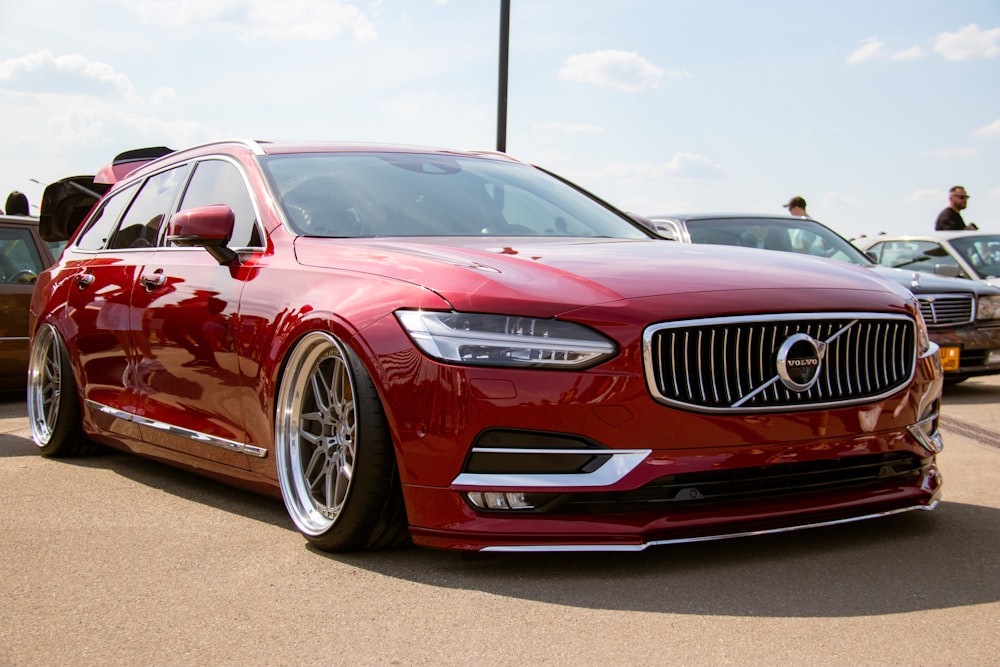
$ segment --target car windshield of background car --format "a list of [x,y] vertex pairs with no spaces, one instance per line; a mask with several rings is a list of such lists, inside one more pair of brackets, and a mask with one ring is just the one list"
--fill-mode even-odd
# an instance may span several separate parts
[[268,156],[261,161],[291,226],[299,234],[324,237],[425,236],[566,236],[641,239],[650,237],[632,222],[573,187],[529,165],[486,158],[404,153],[334,153]]
[[873,265],[872,261],[847,241],[820,224],[804,220],[794,220],[755,218],[732,218],[728,219],[693,219],[686,222],[693,243],[703,243],[742,246],[812,255],[860,265]]
[[975,270],[982,279],[1000,277],[1000,235],[976,235],[965,237],[959,237],[951,240],[951,245]]

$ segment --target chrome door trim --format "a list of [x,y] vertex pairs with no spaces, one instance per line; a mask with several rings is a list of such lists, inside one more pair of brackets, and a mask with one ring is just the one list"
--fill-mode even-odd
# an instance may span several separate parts
[[184,437],[194,441],[227,450],[242,453],[252,457],[267,458],[267,449],[244,443],[237,442],[143,417],[90,400],[86,400],[87,406],[92,410],[106,414],[122,420],[131,422],[169,433],[180,437]]

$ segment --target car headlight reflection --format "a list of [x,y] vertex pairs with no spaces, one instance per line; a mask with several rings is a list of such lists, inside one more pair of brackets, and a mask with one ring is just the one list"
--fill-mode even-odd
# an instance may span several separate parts
[[526,367],[530,368],[547,367],[578,369],[594,365],[616,354],[615,344],[597,332],[576,323],[547,319],[488,314],[403,310],[396,312],[396,316],[408,334],[423,352],[436,359],[459,364]]
[[987,296],[983,297],[979,297],[978,301],[976,319],[979,320],[991,320],[1000,319],[1000,296]]

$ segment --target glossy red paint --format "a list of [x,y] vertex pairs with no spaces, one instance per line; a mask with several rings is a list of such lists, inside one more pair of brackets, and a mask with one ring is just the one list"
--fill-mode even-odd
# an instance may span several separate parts
[[[320,237],[300,231],[269,160],[288,156],[368,153],[419,158],[451,169],[453,152],[428,153],[402,147],[310,146],[220,144],[174,153],[132,173],[107,194],[107,201],[171,167],[197,174],[204,161],[223,162],[234,170],[252,202],[255,235],[229,242],[239,259],[226,264],[205,250],[241,217],[164,209],[169,228],[187,237],[183,248],[170,244],[164,231],[152,247],[87,249],[72,242],[57,265],[40,277],[32,302],[32,335],[46,342],[48,327],[64,342],[80,401],[81,425],[88,438],[286,499],[298,527],[323,549],[358,548],[372,542],[326,538],[356,514],[368,444],[361,425],[384,420],[392,462],[386,497],[401,493],[409,533],[416,544],[449,548],[641,548],[646,544],[796,528],[936,505],[941,483],[933,460],[939,437],[931,423],[922,441],[913,431],[919,422],[935,418],[942,377],[933,345],[914,351],[912,378],[868,401],[833,401],[815,408],[703,411],[655,401],[646,378],[644,336],[651,325],[726,317],[850,313],[902,318],[918,330],[914,297],[863,270],[740,248],[680,245],[654,240],[609,206],[586,200],[621,227],[619,237],[489,234],[475,235]],[[458,362],[432,357],[405,328],[396,313],[411,310],[495,314],[533,322],[568,322],[601,334],[614,354],[599,364],[582,368],[524,367]],[[922,462],[918,472],[904,475],[887,462],[878,479],[860,485],[789,495],[770,493],[748,499],[680,505],[663,500],[616,511],[614,494],[631,494],[669,475],[734,473],[795,463],[806,465],[894,455]],[[597,455],[637,451],[634,465],[596,485],[589,469],[578,475],[538,475],[519,487],[516,474],[470,475],[473,445],[500,428],[507,443],[530,450],[549,435],[590,448]],[[317,530],[294,507],[295,479],[282,478],[280,452],[322,441],[331,457],[349,449],[358,479],[343,509],[328,508]],[[312,384],[288,385],[304,355],[299,346],[317,331],[326,333],[358,359],[346,417],[316,441],[302,426],[318,408],[296,397],[339,379],[311,374]],[[602,511],[475,509],[468,493],[504,492],[602,498]],[[514,160],[460,155],[468,171],[497,162],[549,183],[549,178]],[[370,376],[373,394],[365,409],[362,375]],[[282,424],[301,410],[303,417],[289,432]],[[43,427],[35,438],[51,449]],[[339,359],[337,348],[329,347],[324,358]]]

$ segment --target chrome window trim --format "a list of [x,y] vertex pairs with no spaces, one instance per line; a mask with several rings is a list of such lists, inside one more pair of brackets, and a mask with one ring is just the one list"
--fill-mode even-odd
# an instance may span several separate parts
[[92,410],[109,415],[121,420],[131,422],[192,440],[201,443],[258,458],[267,458],[267,450],[247,443],[241,443],[198,432],[193,430],[138,416],[132,413],[115,408],[88,399],[84,402]]
[[[235,168],[241,177],[255,214],[255,225],[261,242],[261,246],[229,246],[234,252],[256,252],[266,250],[266,236],[261,214],[261,209],[247,175],[245,167],[240,161],[228,154],[213,154],[190,158],[189,164],[191,168],[180,194],[170,215],[172,215],[183,209],[179,208],[186,194],[188,186],[196,171],[198,163],[216,160],[230,163]],[[178,249],[191,249],[167,245],[165,237],[168,218],[161,227],[161,233],[158,239],[157,250]],[[254,151],[254,155],[263,154]],[[242,144],[250,149],[250,145]]]

